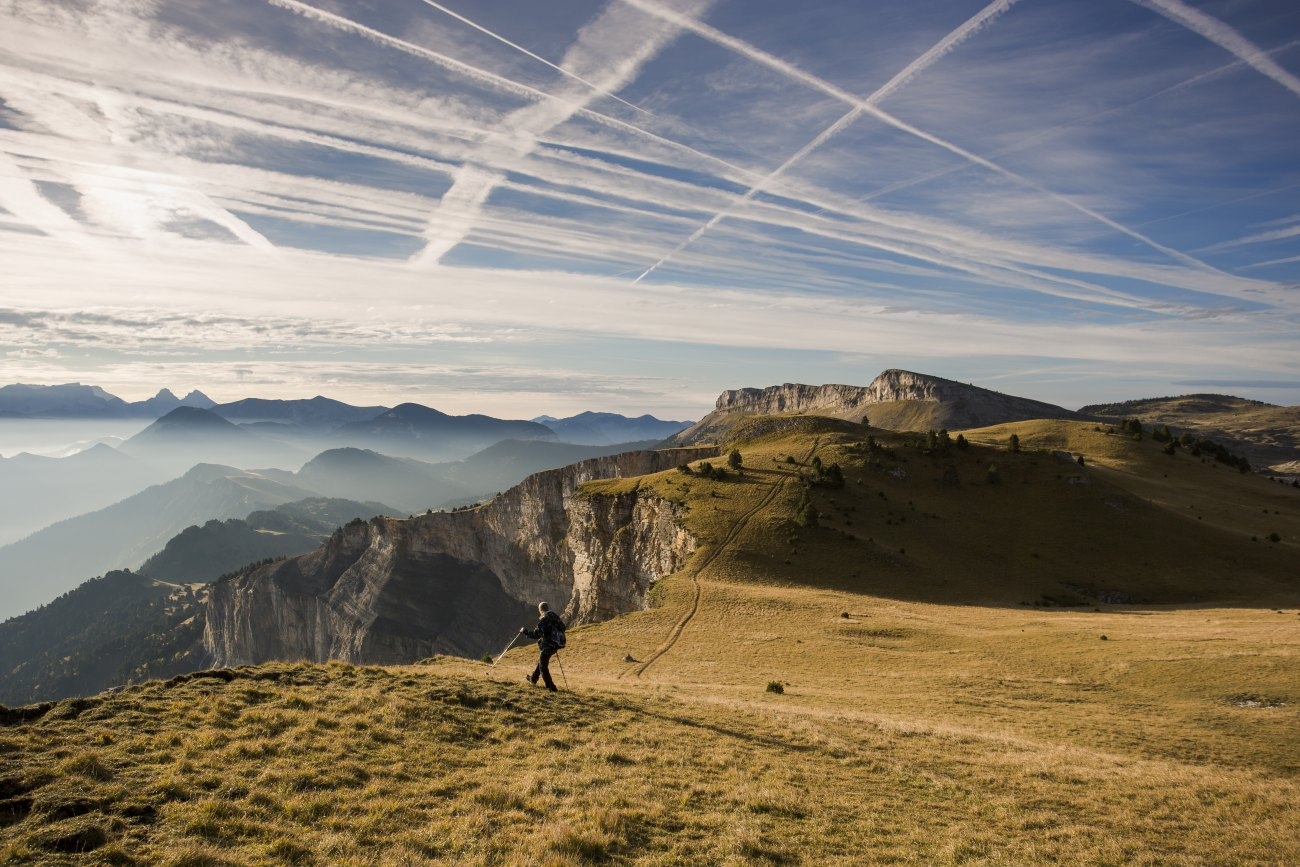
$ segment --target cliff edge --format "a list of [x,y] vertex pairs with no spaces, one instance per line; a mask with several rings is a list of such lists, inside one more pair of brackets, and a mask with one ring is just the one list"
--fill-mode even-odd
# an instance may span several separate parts
[[948,379],[891,368],[881,373],[867,386],[828,384],[817,386],[790,383],[764,388],[746,388],[724,391],[717,400],[713,412],[670,440],[678,445],[725,441],[739,419],[754,415],[813,414],[861,422],[865,417],[872,426],[901,431],[958,430],[1040,418],[1077,419],[1082,417],[1060,406],[1005,394]]
[[401,519],[378,517],[341,528],[316,552],[263,566],[212,585],[203,643],[217,666],[253,664],[275,659],[337,660],[378,664],[411,662],[438,652],[473,657],[500,650],[513,628],[531,618],[538,600],[548,600],[572,627],[644,607],[647,593],[655,581],[681,568],[696,542],[680,525],[677,505],[638,489],[618,496],[583,496],[578,487],[593,479],[640,476],[717,454],[711,447],[623,453],[536,474],[480,508]]

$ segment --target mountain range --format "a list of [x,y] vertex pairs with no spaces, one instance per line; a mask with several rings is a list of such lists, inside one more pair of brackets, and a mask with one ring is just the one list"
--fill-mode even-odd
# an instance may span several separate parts
[[[326,496],[366,502],[355,517],[388,514],[390,518],[369,522],[371,543],[376,528],[403,526],[399,518],[506,494],[490,512],[491,533],[504,533],[518,517],[512,510],[510,488],[526,475],[615,453],[619,446],[580,446],[555,441],[555,432],[536,422],[504,422],[482,416],[454,417],[408,403],[367,422],[352,422],[387,444],[437,439],[437,429],[520,431],[538,435],[530,439],[500,441],[464,460],[436,463],[350,446],[324,450],[295,471],[274,468],[251,471],[201,464],[175,480],[95,512],[46,528],[20,543],[0,548],[0,570],[20,577],[0,594],[20,607],[51,598],[89,575],[127,566],[147,572],[168,561],[184,564],[158,573],[172,580],[210,580],[212,569],[239,570],[239,561],[281,556],[295,546],[311,545],[311,531],[275,543],[273,535],[297,533],[284,519],[249,519],[250,514]],[[1118,419],[1160,415],[1191,428],[1212,417],[1222,430],[1235,429],[1231,419],[1269,414],[1285,432],[1289,410],[1221,396],[1202,395],[1090,407],[1080,412],[906,371],[888,370],[867,386],[793,384],[723,392],[711,414],[671,438],[670,444],[709,450],[785,435],[816,418],[846,426],[826,430],[839,436],[876,438],[888,433],[886,422],[899,431],[965,430],[969,441],[997,447],[1023,423],[1076,425],[1109,436],[1120,430]],[[610,560],[596,549],[631,544],[639,557],[661,557],[651,548],[636,549],[642,532],[665,533],[680,518],[657,518],[653,531],[640,529],[642,502],[634,496],[606,515],[589,518],[604,529],[588,537],[574,538],[545,556],[569,557],[575,550],[606,589],[613,574],[625,569],[644,576],[651,567],[639,562]],[[198,441],[214,433],[237,440],[260,436],[201,408],[179,407],[141,434],[120,455],[164,451],[193,434]],[[469,547],[446,548],[447,567],[466,580],[487,580],[478,568],[483,552],[466,559]],[[612,604],[598,594],[581,606],[584,617],[607,616],[637,595]],[[520,515],[579,507],[566,496],[519,510]],[[203,550],[210,561],[224,546],[232,558],[201,572],[190,566]],[[473,638],[449,638],[444,647],[468,653],[482,637],[480,622]],[[571,580],[538,563],[552,593]],[[587,415],[579,420],[592,432],[605,423],[624,431],[617,420]],[[411,582],[404,572],[397,583],[388,582],[388,593]],[[494,610],[515,605],[494,594]],[[292,413],[278,404],[273,409],[294,424]],[[931,450],[948,440],[929,436]],[[990,482],[999,460],[988,461]],[[474,545],[491,547],[480,532]],[[1027,446],[1037,434],[1022,429]],[[156,553],[153,567],[137,565]],[[926,438],[897,440],[910,447]],[[339,407],[317,403],[329,414]],[[595,501],[580,508],[606,508]]]
[[[180,407],[204,408],[233,423],[282,436],[306,436],[333,432],[347,425],[356,425],[341,433],[344,440],[354,434],[388,440],[403,431],[412,438],[429,438],[432,434],[461,438],[553,438],[577,444],[604,445],[637,440],[662,439],[687,426],[690,422],[662,421],[648,414],[632,418],[613,413],[587,411],[567,418],[541,416],[530,421],[503,421],[483,415],[452,416],[416,403],[405,403],[398,406],[355,406],[322,396],[293,400],[253,398],[218,404],[196,389],[181,399],[165,388],[147,400],[129,403],[96,386],[73,383],[51,386],[16,384],[0,387],[0,419],[66,419],[127,418],[158,419]],[[550,434],[533,425],[549,428]]]
[[50,386],[15,384],[0,387],[0,417],[17,419],[28,418],[66,419],[75,418],[157,418],[181,406],[212,408],[216,403],[199,391],[192,391],[183,398],[177,398],[169,389],[162,389],[153,397],[139,402],[127,402],[96,386],[70,383],[61,385]]
[[199,464],[179,478],[153,486],[109,506],[60,521],[0,549],[0,618],[14,616],[47,602],[94,575],[124,567],[134,567],[165,546],[168,540],[188,526],[214,519],[243,518],[251,512],[317,496],[317,492],[289,485],[260,474],[212,464]]
[[[287,529],[267,527],[242,528],[222,523],[242,519],[257,510],[284,508],[283,504],[330,498],[362,507],[346,518],[412,514],[480,502],[517,483],[532,473],[650,443],[590,446],[539,440],[506,440],[464,460],[436,463],[391,456],[353,447],[325,450],[295,472],[273,468],[249,470],[194,460],[259,438],[206,411],[182,408],[130,440],[121,451],[102,446],[66,459],[21,456],[0,462],[0,473],[13,467],[39,468],[45,472],[8,475],[26,486],[9,488],[11,495],[4,503],[18,527],[33,526],[25,536],[0,547],[0,619],[18,615],[65,592],[90,576],[121,568],[149,570],[144,561],[185,528],[206,530],[205,539],[225,532],[229,553],[246,552],[245,562],[299,550],[301,536],[279,537]],[[33,503],[44,508],[30,514],[45,517],[72,502],[75,513],[35,525],[21,523],[29,489]],[[79,490],[93,480],[88,470],[101,466],[117,486],[100,485],[98,499],[83,498]],[[179,476],[138,491],[139,484],[168,464],[192,466]],[[190,572],[186,580],[204,580],[206,575]],[[242,564],[223,561],[221,572]],[[111,490],[120,497],[104,504]],[[262,534],[249,540],[247,532]]]
[[632,418],[613,413],[587,411],[567,418],[556,418],[549,416],[540,416],[532,420],[553,430],[561,441],[574,444],[608,445],[644,440],[663,440],[690,426],[691,421],[664,421],[647,414]]
[[152,484],[166,480],[166,472],[141,463],[118,449],[100,444],[64,458],[54,458],[22,453],[9,458],[0,458],[0,488],[5,494],[0,500],[0,546],[8,544],[66,517],[103,508]]

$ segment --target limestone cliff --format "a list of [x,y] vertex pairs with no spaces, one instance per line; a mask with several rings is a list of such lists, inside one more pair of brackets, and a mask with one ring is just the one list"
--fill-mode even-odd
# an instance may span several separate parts
[[404,663],[439,652],[474,657],[501,650],[513,630],[534,618],[536,601],[547,600],[573,626],[641,608],[652,582],[679,569],[696,544],[679,523],[676,505],[640,490],[617,496],[583,496],[577,489],[591,479],[645,475],[717,453],[711,448],[634,452],[599,458],[533,475],[479,509],[431,514],[400,520],[379,517],[340,529],[317,552],[264,566],[213,585],[208,605],[204,643],[217,665],[251,664],[272,659],[338,660],[374,663]]
[[895,369],[885,370],[867,386],[832,384],[816,386],[790,383],[760,389],[752,388],[724,391],[716,402],[714,412],[672,439],[679,444],[724,441],[739,417],[788,413],[821,415],[857,421],[868,418],[871,425],[896,430],[965,429],[1034,418],[1078,418],[1077,414],[1056,405],[1000,393],[952,380]]

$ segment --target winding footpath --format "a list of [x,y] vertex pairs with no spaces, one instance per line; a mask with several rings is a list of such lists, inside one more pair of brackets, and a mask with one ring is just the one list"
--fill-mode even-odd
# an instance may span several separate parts
[[[737,519],[723,539],[706,553],[692,568],[690,573],[693,584],[693,596],[691,605],[670,631],[665,642],[635,668],[620,674],[620,679],[630,672],[638,678],[675,645],[687,627],[700,610],[702,599],[701,575],[728,547],[755,516],[770,505],[794,476],[784,474],[769,490],[758,503]],[[815,441],[802,463],[810,462],[817,449],[819,441]]]

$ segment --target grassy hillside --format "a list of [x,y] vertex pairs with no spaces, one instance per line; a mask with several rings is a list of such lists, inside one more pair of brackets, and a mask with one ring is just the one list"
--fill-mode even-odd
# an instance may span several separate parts
[[1300,406],[1282,407],[1230,396],[1213,394],[1193,394],[1181,396],[1128,401],[1120,403],[1087,406],[1080,409],[1081,414],[1117,419],[1138,418],[1149,424],[1159,424],[1219,440],[1232,449],[1243,453],[1255,467],[1270,468],[1276,473],[1300,477]]
[[174,675],[204,665],[202,646],[204,590],[200,586],[168,584],[125,569],[92,579],[38,609],[0,623],[0,704],[21,704],[95,693],[109,685]]
[[[969,433],[992,444],[930,449],[924,437],[889,435],[847,423],[791,418],[755,421],[739,444],[745,473],[705,479],[700,468],[588,485],[588,497],[640,484],[681,501],[701,546],[683,571],[658,583],[651,609],[571,631],[554,697],[522,681],[536,651],[515,649],[495,668],[449,657],[388,668],[285,663],[143,684],[107,696],[0,713],[0,863],[449,865],[912,864],[1264,865],[1299,863],[1300,602],[1295,490],[1081,426],[1029,423],[1016,428],[1025,449],[1062,446],[1085,455],[1085,467],[1046,452],[1006,453],[1001,429]],[[1250,540],[1251,510],[1279,530],[1279,541]],[[826,482],[838,463],[845,486],[811,485],[817,458]],[[822,516],[814,527],[795,523],[808,501]],[[1151,604],[1108,604],[1115,595],[1150,597]],[[520,624],[502,623],[503,644]]]

